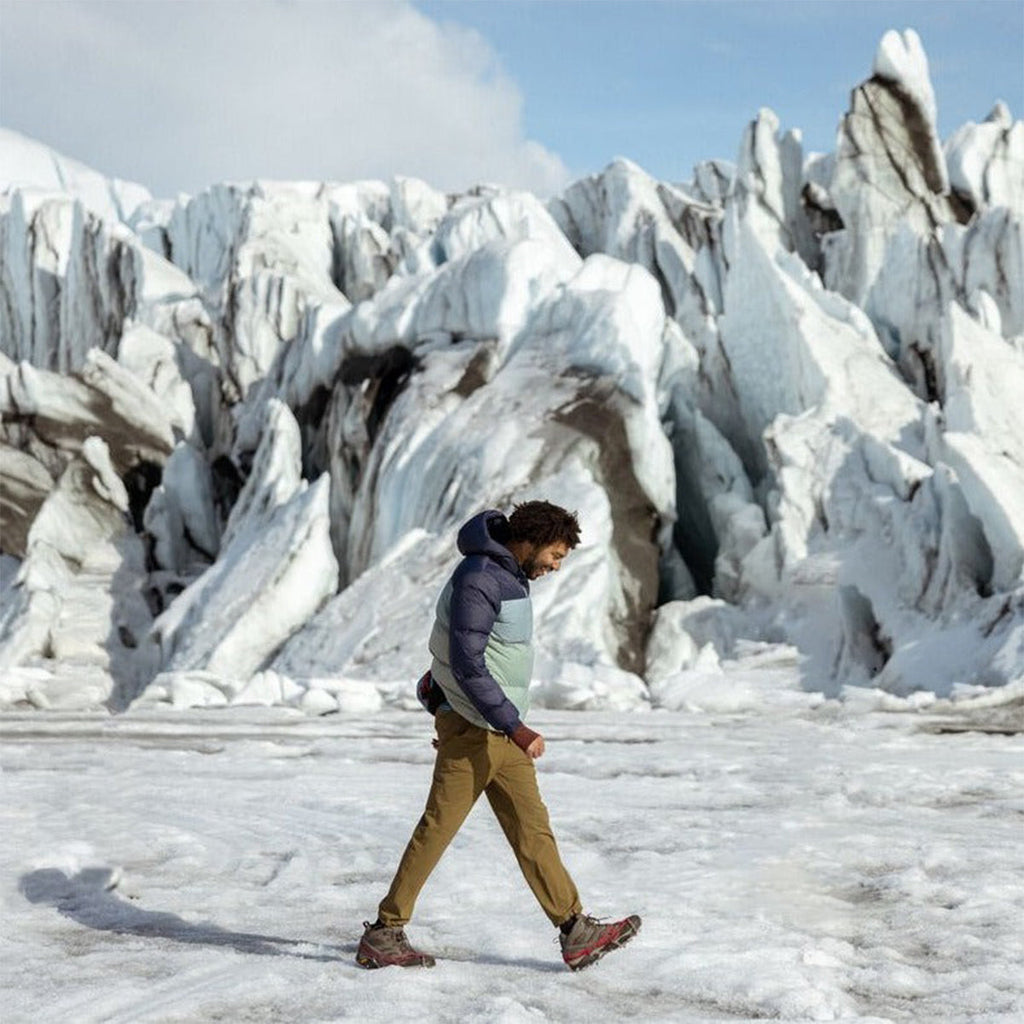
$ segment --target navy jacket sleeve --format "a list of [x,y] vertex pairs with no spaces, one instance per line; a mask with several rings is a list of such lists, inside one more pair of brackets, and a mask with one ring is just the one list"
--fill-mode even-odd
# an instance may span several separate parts
[[493,729],[510,735],[521,722],[518,712],[487,668],[484,652],[501,604],[497,584],[489,574],[471,570],[454,576],[450,610],[450,655],[452,670],[456,680],[474,706]]

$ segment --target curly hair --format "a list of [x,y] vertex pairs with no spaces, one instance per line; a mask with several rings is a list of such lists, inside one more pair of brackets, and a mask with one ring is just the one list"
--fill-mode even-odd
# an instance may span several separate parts
[[563,541],[570,549],[577,547],[580,537],[580,527],[576,512],[570,512],[563,508],[543,500],[538,500],[516,504],[512,513],[508,518],[511,541],[525,541],[542,547]]

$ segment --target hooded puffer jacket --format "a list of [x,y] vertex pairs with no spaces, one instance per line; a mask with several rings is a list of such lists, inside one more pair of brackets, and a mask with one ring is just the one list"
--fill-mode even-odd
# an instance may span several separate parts
[[431,673],[452,709],[474,724],[512,736],[527,712],[533,663],[532,616],[529,581],[502,540],[508,539],[508,522],[500,511],[488,510],[473,517],[461,528],[457,539],[458,549],[464,556],[437,600],[435,620],[429,643],[432,658]]

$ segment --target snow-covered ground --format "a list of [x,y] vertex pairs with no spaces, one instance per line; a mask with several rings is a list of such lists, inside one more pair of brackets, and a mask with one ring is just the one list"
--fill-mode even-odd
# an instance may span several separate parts
[[352,961],[363,920],[372,917],[427,793],[432,755],[428,716],[391,708],[374,714],[309,717],[287,708],[139,709],[117,717],[95,712],[8,713],[0,717],[0,978],[4,1022],[388,1021],[453,1022],[808,1020],[1009,1022],[1024,1019],[1024,747],[1021,693],[916,705],[862,690],[845,702],[799,694],[794,673],[788,699],[737,711],[539,712],[530,718],[550,743],[538,769],[561,848],[591,913],[643,915],[643,930],[630,946],[578,976],[563,969],[552,931],[525,886],[486,803],[476,809],[424,890],[409,935],[442,958],[434,971],[361,971]]

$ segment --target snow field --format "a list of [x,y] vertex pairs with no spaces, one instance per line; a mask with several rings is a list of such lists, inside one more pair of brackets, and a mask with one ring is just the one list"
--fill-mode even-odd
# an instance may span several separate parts
[[531,721],[549,741],[538,771],[559,844],[589,911],[602,916],[639,912],[645,927],[630,946],[578,976],[563,969],[553,932],[529,893],[486,803],[475,810],[425,888],[409,931],[414,941],[442,958],[433,972],[361,971],[353,960],[363,920],[372,918],[423,804],[433,755],[427,716],[399,711],[313,719],[280,708],[134,712],[114,719],[89,713],[3,716],[3,736],[0,965],[7,1021],[130,1022],[352,1020],[436,1021],[523,1022],[636,1019],[681,1022],[723,1020],[1012,1021],[1024,1012],[1024,845],[1020,844],[1024,783],[1021,736],[935,733],[942,719],[932,711],[860,712],[834,703],[750,713],[537,713]]

